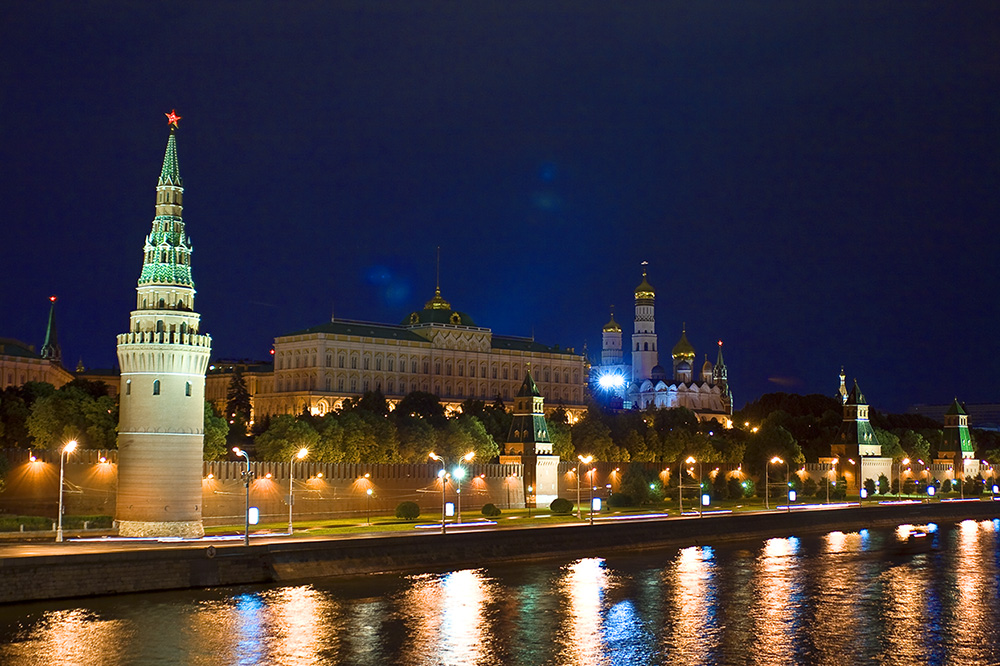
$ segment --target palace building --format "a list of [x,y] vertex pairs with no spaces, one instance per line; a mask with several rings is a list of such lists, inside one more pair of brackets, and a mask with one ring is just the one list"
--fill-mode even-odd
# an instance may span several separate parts
[[685,324],[679,340],[672,350],[669,371],[661,365],[655,323],[655,290],[648,280],[644,261],[642,279],[634,291],[635,303],[634,330],[629,348],[631,363],[625,363],[622,329],[612,314],[610,321],[603,327],[601,364],[591,370],[591,389],[598,395],[612,395],[626,409],[667,408],[684,407],[690,409],[702,420],[716,419],[725,424],[731,420],[733,399],[729,386],[728,373],[722,354],[722,342],[719,341],[716,363],[710,362],[706,354],[699,373],[695,371],[696,351],[688,340]]
[[[359,398],[367,392],[381,391],[393,407],[403,396],[414,391],[433,393],[452,411],[464,401],[471,398],[491,402],[498,397],[509,403],[516,395],[530,363],[534,379],[552,405],[564,407],[572,419],[583,412],[588,369],[585,357],[571,348],[541,344],[530,338],[496,335],[489,328],[478,326],[467,313],[456,310],[441,296],[440,287],[422,309],[408,314],[399,325],[339,319],[274,338],[274,369],[270,375],[257,365],[252,392],[253,418],[281,414],[298,414],[306,410],[319,415],[338,408],[346,398]],[[217,406],[224,406],[227,387],[235,364],[220,364],[219,370],[208,375],[208,397]]]

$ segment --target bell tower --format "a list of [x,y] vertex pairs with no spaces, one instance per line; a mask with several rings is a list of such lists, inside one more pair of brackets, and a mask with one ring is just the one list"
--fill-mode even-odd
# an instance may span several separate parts
[[192,245],[186,234],[182,214],[183,189],[177,161],[176,136],[178,116],[172,111],[168,116],[170,133],[156,190],[155,218],[144,245],[142,269],[138,280],[136,307],[131,313],[129,331],[117,336],[117,351],[121,372],[119,439],[119,475],[116,516],[121,536],[202,536],[202,478],[205,375],[211,349],[211,337],[200,332],[200,316],[194,310],[195,289],[191,274]]
[[642,282],[635,288],[635,315],[631,354],[632,362],[632,382],[641,384],[643,380],[651,377],[653,368],[658,364],[658,353],[656,348],[657,338],[655,331],[655,319],[654,315],[655,297],[655,289],[648,283],[646,266],[648,262],[643,261]]

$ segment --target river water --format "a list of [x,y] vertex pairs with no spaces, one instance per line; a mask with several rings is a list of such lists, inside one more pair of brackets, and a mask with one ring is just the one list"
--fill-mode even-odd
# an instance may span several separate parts
[[425,665],[810,664],[938,664],[975,665],[1000,663],[1000,521],[968,521],[955,525],[930,526],[934,549],[915,553],[900,547],[906,528],[771,539],[630,554],[410,575],[384,575],[296,584],[148,594],[0,607],[0,663],[8,666],[72,664],[278,664]]

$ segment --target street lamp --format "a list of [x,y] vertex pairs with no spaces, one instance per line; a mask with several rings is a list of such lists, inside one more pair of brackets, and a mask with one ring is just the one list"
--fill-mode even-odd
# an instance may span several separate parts
[[372,488],[366,488],[367,502],[366,511],[367,523],[370,527],[371,524],[370,517],[370,502],[373,492]]
[[431,459],[441,463],[442,467],[438,474],[442,485],[442,509],[441,532],[442,534],[446,534],[446,507],[446,492],[447,474],[444,461],[441,457],[437,456],[433,451],[428,454]]
[[[584,455],[578,455],[577,476],[577,496],[578,520],[582,520],[582,507],[580,501],[581,500],[580,493],[580,486],[581,482],[580,475],[580,462],[589,466],[593,460],[593,455],[582,456]],[[591,490],[591,496],[592,494],[592,488]]]
[[765,466],[765,509],[769,509],[769,480],[768,473],[770,464],[779,464],[784,462],[780,457],[774,456]]
[[288,534],[293,535],[293,508],[294,498],[293,494],[294,482],[294,464],[296,459],[301,460],[308,454],[308,450],[306,448],[302,448],[291,458],[289,473],[289,501],[288,499],[289,512]]
[[63,498],[64,476],[64,465],[66,457],[77,447],[77,441],[71,440],[65,444],[60,453],[60,472],[58,509],[56,542],[63,542],[62,518],[63,514]]
[[[461,460],[453,472],[453,475],[456,480],[457,515],[457,523],[461,524],[461,481],[465,475],[465,468],[461,466]],[[460,459],[467,462],[471,461],[475,456],[475,451],[470,451]]]
[[903,465],[909,465],[911,459],[907,458],[903,458],[898,464],[897,473],[897,500],[901,499],[901,492],[903,481],[902,482]]
[[702,491],[701,483],[702,477],[702,466],[701,462],[695,460],[693,456],[689,456],[684,462],[688,464],[693,464],[697,462],[698,466],[698,488],[697,499],[699,507],[699,518],[703,517],[703,502],[701,497]]
[[829,473],[830,479],[827,480],[826,487],[826,503],[829,504],[830,502],[830,488],[835,471],[835,467],[839,462],[839,458],[834,458],[830,463],[830,469]]
[[249,507],[250,485],[252,477],[250,469],[250,462],[249,457],[246,451],[242,450],[238,447],[233,447],[232,451],[237,455],[243,457],[246,461],[246,470],[242,475],[245,486],[245,531],[244,540],[245,546],[249,546]]

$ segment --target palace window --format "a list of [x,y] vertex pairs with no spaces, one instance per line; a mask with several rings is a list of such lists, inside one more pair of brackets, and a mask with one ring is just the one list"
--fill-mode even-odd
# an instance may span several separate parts
[[352,357],[351,360],[351,369],[357,369],[357,357]]
[[344,389],[344,379],[342,378],[338,378],[337,386],[337,390],[342,392]]
[[377,371],[381,371],[382,367],[382,359],[380,356],[375,358],[375,368]]
[[345,358],[342,354],[338,356],[338,367],[340,368],[344,368],[345,366]]
[[387,361],[387,370],[390,372],[394,371],[394,359],[392,358],[388,358]]
[[367,370],[369,367],[370,359],[366,355],[363,360],[363,369]]

